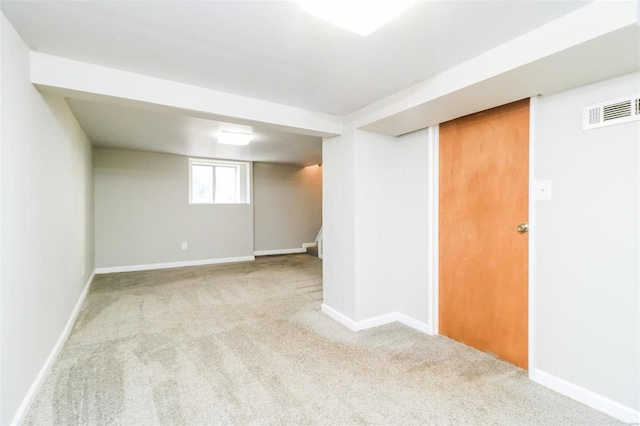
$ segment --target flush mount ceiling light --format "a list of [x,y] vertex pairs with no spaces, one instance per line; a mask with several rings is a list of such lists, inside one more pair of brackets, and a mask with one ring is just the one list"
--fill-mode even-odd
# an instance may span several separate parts
[[353,32],[362,36],[366,36],[372,33],[376,30],[408,8],[416,0],[338,0],[300,0],[300,6],[302,10],[331,23]]
[[224,144],[233,145],[237,145],[241,146],[249,144],[252,138],[252,133],[243,133],[226,131],[222,130],[218,135],[218,142]]

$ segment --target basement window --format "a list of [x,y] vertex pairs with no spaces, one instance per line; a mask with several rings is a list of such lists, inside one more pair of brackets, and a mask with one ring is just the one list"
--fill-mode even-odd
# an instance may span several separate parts
[[217,160],[197,159],[189,159],[189,204],[250,204],[250,162],[237,162]]

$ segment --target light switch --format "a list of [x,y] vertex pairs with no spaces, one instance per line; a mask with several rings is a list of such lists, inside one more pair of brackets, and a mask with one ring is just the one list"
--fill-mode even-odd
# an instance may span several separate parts
[[535,182],[535,190],[536,194],[535,200],[551,200],[551,181],[547,180],[540,180]]
[[188,243],[186,242],[182,242],[181,246],[182,250],[187,250],[188,246]]

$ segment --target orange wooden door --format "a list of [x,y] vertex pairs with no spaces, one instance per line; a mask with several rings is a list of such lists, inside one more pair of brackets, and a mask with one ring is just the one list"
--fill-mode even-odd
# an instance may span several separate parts
[[528,99],[440,124],[439,245],[439,330],[441,334],[483,351],[492,352],[500,358],[526,369],[528,365],[528,234],[517,232],[517,225],[528,222],[529,104]]

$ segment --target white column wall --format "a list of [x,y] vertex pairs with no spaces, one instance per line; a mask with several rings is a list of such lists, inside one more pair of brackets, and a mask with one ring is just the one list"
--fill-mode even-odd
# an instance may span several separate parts
[[396,299],[396,310],[401,313],[424,324],[428,324],[431,329],[434,325],[430,321],[430,305],[428,284],[429,272],[428,268],[430,231],[429,224],[429,195],[430,174],[428,157],[431,132],[427,128],[398,138],[395,144],[396,170],[394,183],[397,201],[393,226],[396,237],[396,257],[394,290]]
[[354,167],[355,177],[355,243],[354,248],[356,309],[355,320],[360,321],[395,311],[395,273],[397,252],[396,231],[396,214],[398,202],[396,188],[396,138],[363,131],[356,131]]
[[426,130],[398,138],[362,131],[354,131],[337,138],[325,140],[323,146],[323,218],[325,243],[324,254],[324,304],[356,323],[391,314],[383,323],[399,313],[425,324],[428,318],[427,271],[428,239],[427,214],[428,184],[426,160],[429,134]]
[[355,160],[355,133],[351,132],[338,137],[323,140],[323,300],[323,304],[350,319],[355,318]]

